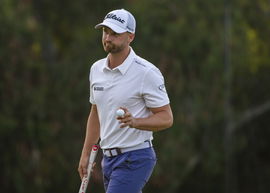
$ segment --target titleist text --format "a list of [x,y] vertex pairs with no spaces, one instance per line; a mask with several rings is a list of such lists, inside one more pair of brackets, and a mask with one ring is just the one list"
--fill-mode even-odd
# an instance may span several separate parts
[[126,21],[124,20],[119,17],[118,17],[114,14],[107,14],[105,18],[106,20],[107,18],[116,20],[122,23],[123,23]]

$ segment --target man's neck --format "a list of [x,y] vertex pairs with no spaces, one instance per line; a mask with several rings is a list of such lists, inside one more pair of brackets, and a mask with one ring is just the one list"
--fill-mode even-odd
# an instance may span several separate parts
[[108,61],[109,63],[108,64],[109,68],[113,69],[114,68],[115,68],[123,63],[126,58],[127,58],[129,54],[131,49],[129,48],[131,47],[127,47],[127,48],[118,53],[110,53],[109,56],[109,61]]

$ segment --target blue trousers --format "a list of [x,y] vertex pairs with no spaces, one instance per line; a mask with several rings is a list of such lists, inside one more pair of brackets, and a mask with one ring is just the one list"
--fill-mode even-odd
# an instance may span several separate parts
[[104,185],[106,193],[141,193],[144,186],[149,179],[152,173],[154,167],[156,163],[156,155],[154,149],[151,147],[147,148],[128,152],[112,157],[108,157],[104,156],[102,162],[102,166]]

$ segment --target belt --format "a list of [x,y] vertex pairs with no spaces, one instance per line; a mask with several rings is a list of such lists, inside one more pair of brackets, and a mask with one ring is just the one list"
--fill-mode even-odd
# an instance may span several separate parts
[[103,149],[103,154],[107,157],[111,157],[119,155],[123,153],[125,153],[131,151],[147,148],[152,147],[152,142],[149,140],[147,140],[142,143],[138,145],[132,147],[122,148],[115,148]]

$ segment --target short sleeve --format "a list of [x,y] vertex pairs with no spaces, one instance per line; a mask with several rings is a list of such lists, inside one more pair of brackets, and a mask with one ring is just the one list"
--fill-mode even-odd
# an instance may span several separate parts
[[91,104],[96,104],[96,102],[95,102],[93,93],[92,84],[91,85],[92,81],[92,76],[93,70],[91,67],[89,75],[89,88],[90,92],[89,101]]
[[151,68],[146,74],[146,75],[143,82],[142,89],[142,94],[145,101],[147,107],[151,108],[155,108],[163,106],[169,104],[170,101],[169,100],[168,95],[166,91],[164,80],[164,79],[159,69],[157,68]]

